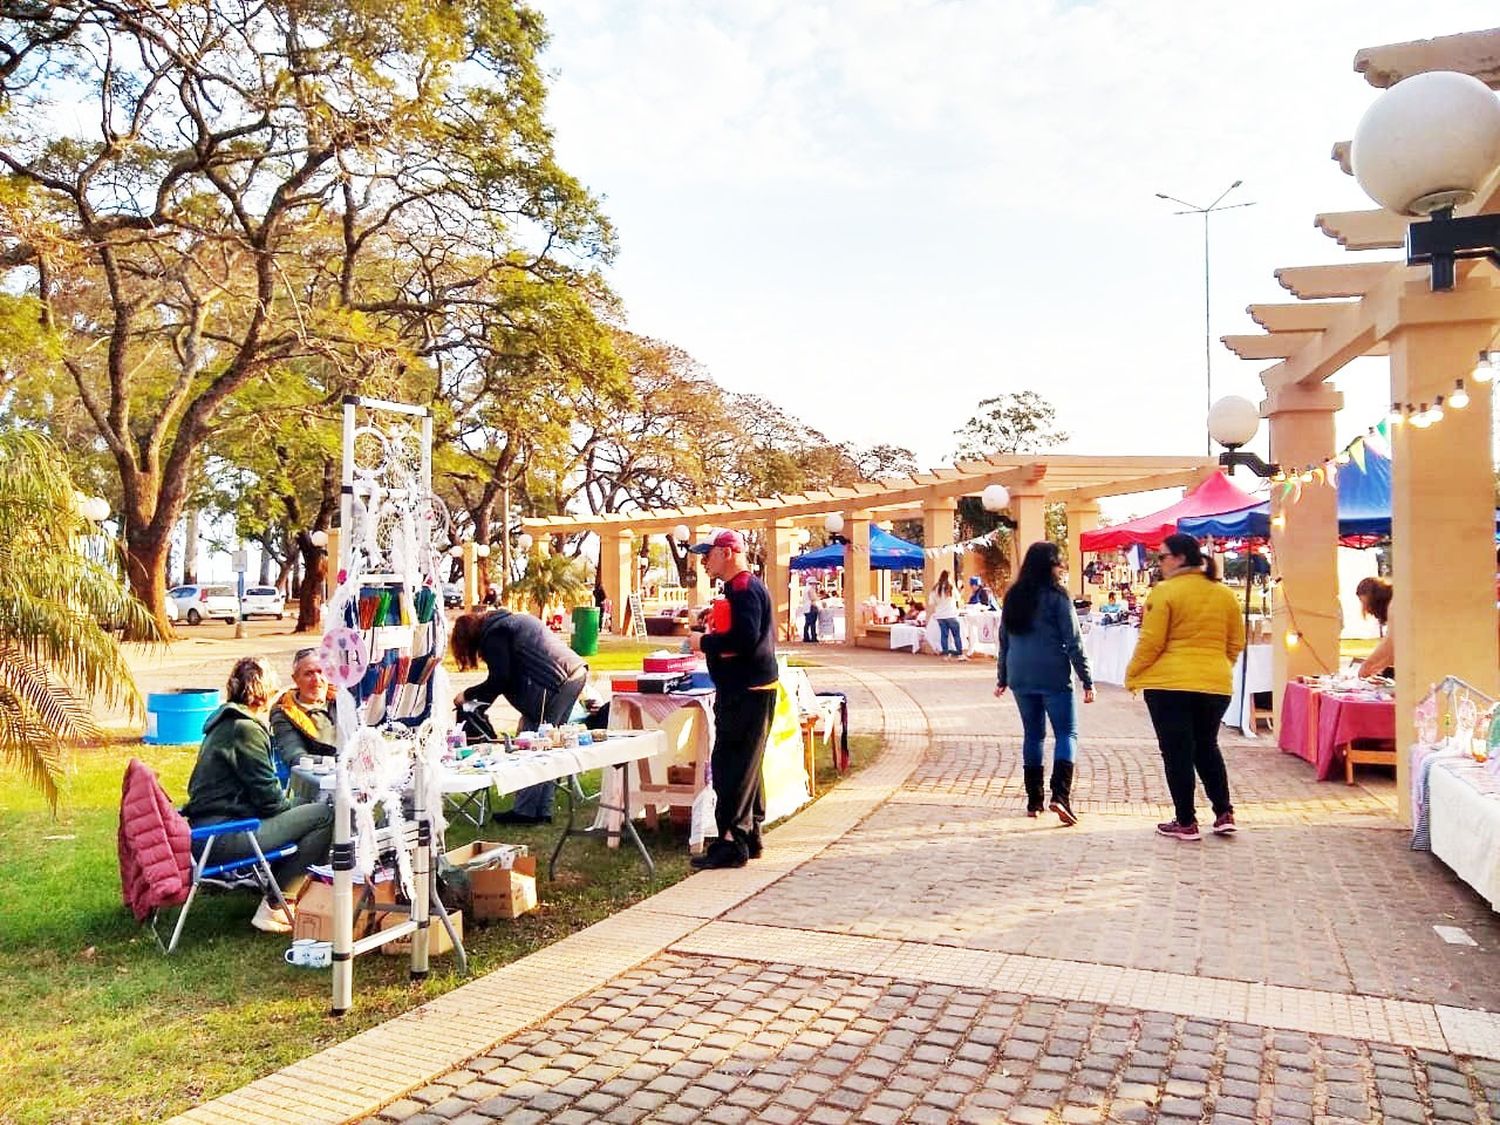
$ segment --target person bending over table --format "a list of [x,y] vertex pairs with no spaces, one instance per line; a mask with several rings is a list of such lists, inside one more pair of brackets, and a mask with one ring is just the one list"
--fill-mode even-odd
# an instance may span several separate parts
[[[226,701],[205,721],[203,738],[188,786],[189,798],[181,813],[193,827],[249,818],[259,818],[262,826],[253,834],[263,853],[293,842],[298,850],[273,865],[273,872],[284,895],[291,900],[304,882],[307,867],[327,860],[333,832],[333,809],[319,801],[294,806],[284,793],[271,761],[272,748],[265,715],[276,686],[273,673],[262,658],[246,657],[235,663],[226,684]],[[248,833],[237,833],[219,838],[212,856],[221,862],[253,855]],[[292,923],[264,897],[251,921],[256,928],[268,932],[289,933]]]
[[765,816],[765,798],[761,766],[777,700],[778,669],[774,635],[774,612],[767,587],[750,572],[743,538],[737,531],[725,530],[690,550],[705,557],[703,566],[710,577],[723,580],[724,595],[727,620],[717,613],[710,615],[712,632],[689,634],[690,650],[704,653],[715,689],[714,718],[715,739],[710,764],[716,801],[717,836],[702,855],[691,859],[695,868],[734,868],[762,855],[761,827]]
[[1366,577],[1359,582],[1355,591],[1365,615],[1374,617],[1381,627],[1381,635],[1372,651],[1359,666],[1359,673],[1362,677],[1381,676],[1394,678],[1394,639],[1390,628],[1389,613],[1393,590],[1390,579],[1378,577]]
[[336,754],[336,726],[335,693],[327,678],[319,651],[315,648],[301,648],[294,656],[292,667],[293,686],[278,695],[270,707],[269,722],[272,746],[278,758],[289,768],[304,756],[327,756]]
[[[472,612],[460,616],[454,624],[449,645],[460,670],[474,670],[482,659],[488,671],[487,679],[459,693],[454,703],[461,708],[467,702],[491,703],[502,695],[520,714],[520,730],[536,730],[543,722],[558,726],[567,723],[587,681],[588,665],[538,618],[502,608],[487,612]],[[513,809],[493,815],[496,823],[531,824],[549,822],[553,817],[556,783],[550,780],[517,792]]]

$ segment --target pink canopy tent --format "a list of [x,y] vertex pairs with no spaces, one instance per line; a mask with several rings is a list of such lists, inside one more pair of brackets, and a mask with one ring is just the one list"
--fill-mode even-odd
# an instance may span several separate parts
[[1158,512],[1123,523],[1083,533],[1080,538],[1081,550],[1091,552],[1122,548],[1138,544],[1150,548],[1158,547],[1168,535],[1176,533],[1178,520],[1185,517],[1217,515],[1240,510],[1258,503],[1258,499],[1236,487],[1223,472],[1216,472],[1176,503]]

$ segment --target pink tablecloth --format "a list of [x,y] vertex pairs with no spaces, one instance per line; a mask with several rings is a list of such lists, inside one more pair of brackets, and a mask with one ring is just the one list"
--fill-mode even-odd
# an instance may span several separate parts
[[1343,748],[1356,739],[1395,741],[1395,707],[1392,701],[1348,699],[1311,689],[1306,685],[1289,681],[1284,692],[1278,738],[1279,747],[1315,765],[1317,780],[1327,780],[1343,767]]

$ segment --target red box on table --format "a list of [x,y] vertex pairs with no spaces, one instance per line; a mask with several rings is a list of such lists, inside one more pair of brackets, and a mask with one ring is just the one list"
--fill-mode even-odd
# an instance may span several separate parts
[[649,673],[680,673],[693,671],[699,662],[699,658],[692,654],[673,654],[669,655],[647,655],[643,661],[643,671]]

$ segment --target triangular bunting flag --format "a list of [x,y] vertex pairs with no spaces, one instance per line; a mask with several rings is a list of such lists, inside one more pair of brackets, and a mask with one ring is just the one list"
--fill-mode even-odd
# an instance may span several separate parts
[[1324,468],[1320,466],[1312,471],[1313,482],[1320,485],[1325,483],[1325,473]]
[[1376,426],[1376,430],[1383,439],[1389,440],[1389,418],[1382,418]]
[[1327,482],[1330,486],[1336,486],[1338,470],[1337,462],[1331,462],[1326,466],[1325,471]]
[[1364,473],[1366,464],[1364,438],[1358,438],[1351,445],[1349,451],[1353,460],[1357,465],[1360,471]]

